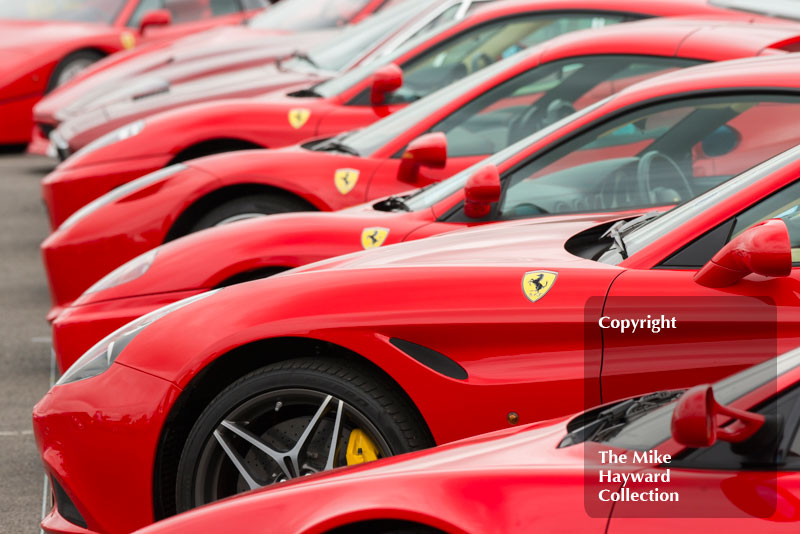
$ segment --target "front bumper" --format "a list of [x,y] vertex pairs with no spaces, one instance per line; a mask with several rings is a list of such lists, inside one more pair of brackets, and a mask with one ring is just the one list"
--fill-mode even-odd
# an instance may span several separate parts
[[107,371],[93,378],[52,388],[33,410],[34,433],[47,475],[59,484],[87,525],[84,529],[62,517],[56,505],[42,523],[42,528],[47,532],[86,534],[92,532],[112,534],[129,532],[153,522],[153,476],[156,453],[161,431],[169,410],[181,391],[170,382],[119,364],[113,364]]
[[206,291],[205,288],[110,300],[65,308],[54,321],[52,326],[53,346],[59,371],[63,373],[86,351],[110,333],[130,322],[154,310],[177,301]]
[[73,213],[93,200],[130,181],[167,166],[172,156],[168,155],[159,155],[128,160],[114,161],[78,167],[57,168],[42,180],[42,195],[48,210],[52,230],[56,229]]

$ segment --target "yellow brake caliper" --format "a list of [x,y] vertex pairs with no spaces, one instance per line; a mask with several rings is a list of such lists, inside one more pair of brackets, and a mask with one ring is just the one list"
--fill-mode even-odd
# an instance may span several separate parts
[[347,446],[346,456],[347,466],[360,464],[377,460],[378,456],[378,449],[374,442],[360,429],[354,429],[350,434]]

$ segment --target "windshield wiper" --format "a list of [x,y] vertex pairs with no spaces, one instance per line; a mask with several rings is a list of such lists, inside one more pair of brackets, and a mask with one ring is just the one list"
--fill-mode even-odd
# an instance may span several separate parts
[[360,157],[360,153],[356,150],[336,138],[335,138],[325,141],[313,148],[318,151],[336,151],[340,152],[357,157]]
[[621,228],[625,225],[626,221],[622,220],[613,224],[601,237],[603,239],[610,237],[623,259],[628,259],[628,254],[621,232]]
[[411,210],[404,200],[404,197],[391,196],[386,199],[373,205],[373,208],[379,211],[397,211],[397,210],[409,212]]
[[665,391],[649,394],[641,397],[620,402],[600,412],[595,419],[569,433],[559,444],[559,448],[587,441],[600,441],[599,437],[608,438],[613,431],[621,428],[632,420],[645,414],[672,401],[684,392],[680,391]]

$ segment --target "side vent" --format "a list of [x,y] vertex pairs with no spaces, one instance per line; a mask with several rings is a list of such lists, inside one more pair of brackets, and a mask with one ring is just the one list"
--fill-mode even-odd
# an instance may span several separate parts
[[407,341],[395,338],[391,338],[390,343],[420,363],[440,374],[458,380],[466,380],[468,377],[468,373],[463,367],[453,360],[442,354],[429,348]]

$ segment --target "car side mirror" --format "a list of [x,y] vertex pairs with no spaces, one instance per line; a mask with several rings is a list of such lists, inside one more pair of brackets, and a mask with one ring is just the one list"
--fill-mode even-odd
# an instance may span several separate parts
[[447,140],[445,134],[441,132],[433,132],[418,137],[410,143],[403,154],[398,172],[398,180],[415,185],[420,181],[419,172],[420,167],[424,166],[434,168],[445,168],[447,161]]
[[[701,447],[708,447],[714,444],[718,439],[732,443],[740,443],[752,437],[765,424],[765,419],[763,415],[733,408],[720,404],[715,400],[712,387],[708,385],[700,385],[692,388],[682,395],[678,401],[673,412],[671,427],[672,439],[683,445],[694,448]],[[719,426],[717,419],[718,415],[734,418],[737,422],[724,426]]]
[[157,9],[145,13],[142,18],[139,25],[139,33],[144,34],[146,28],[151,27],[171,25],[172,20],[172,16],[170,11],[166,9]]
[[385,104],[385,95],[402,87],[403,83],[403,72],[401,68],[394,63],[390,63],[379,68],[374,72],[372,81],[371,92],[371,103],[376,106]]
[[718,288],[734,285],[750,273],[771,277],[783,277],[791,274],[792,264],[791,244],[788,229],[784,221],[780,219],[772,219],[757,224],[743,232],[723,247],[694,277],[695,282],[706,287]]
[[486,217],[491,212],[491,204],[499,201],[501,194],[501,184],[499,174],[495,165],[489,164],[481,167],[470,176],[464,188],[465,199],[464,210],[466,216],[475,219],[480,219]]

